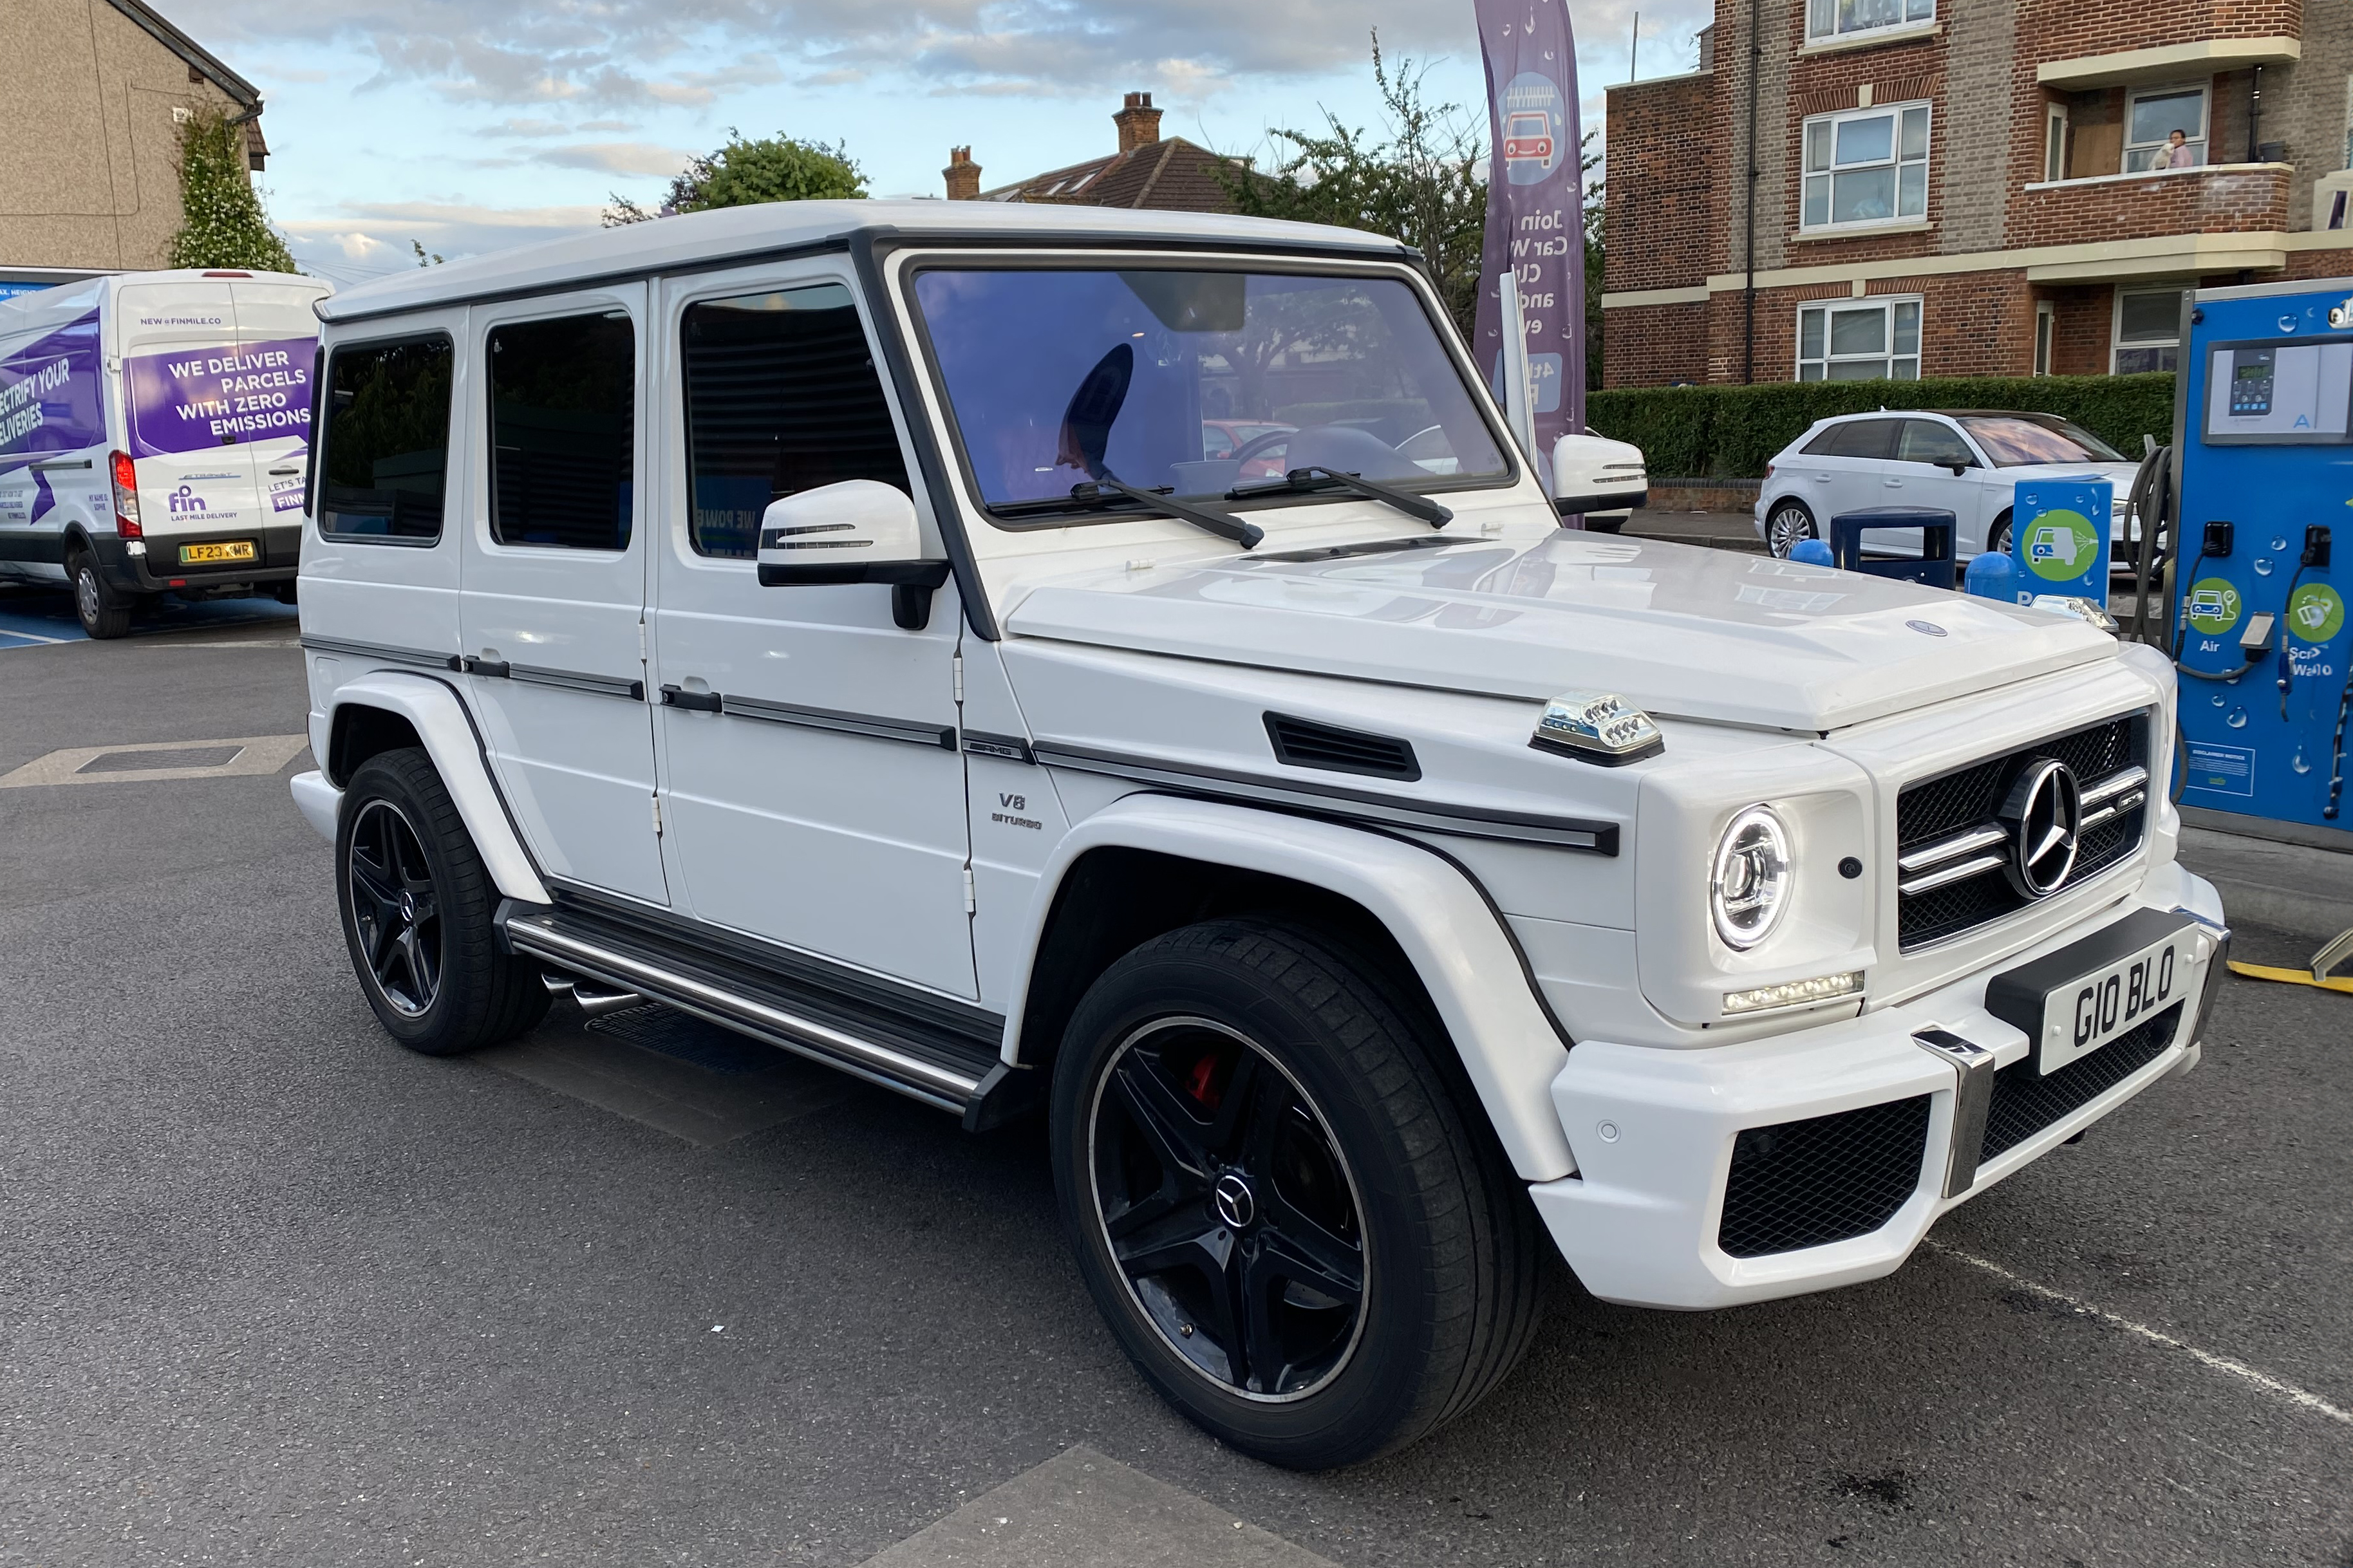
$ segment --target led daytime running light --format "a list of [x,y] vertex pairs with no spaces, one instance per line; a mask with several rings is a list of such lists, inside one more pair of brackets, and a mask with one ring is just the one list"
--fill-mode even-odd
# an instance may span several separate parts
[[1725,994],[1722,1008],[1725,1015],[1747,1014],[1825,1001],[1862,994],[1863,987],[1863,972],[1850,972]]

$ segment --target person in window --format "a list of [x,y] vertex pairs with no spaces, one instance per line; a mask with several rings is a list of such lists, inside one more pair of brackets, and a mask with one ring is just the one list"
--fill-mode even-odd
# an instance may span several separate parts
[[2188,143],[2185,131],[2178,127],[2169,132],[2167,145],[2157,152],[2150,165],[2152,172],[2197,166],[2200,161],[2198,151]]

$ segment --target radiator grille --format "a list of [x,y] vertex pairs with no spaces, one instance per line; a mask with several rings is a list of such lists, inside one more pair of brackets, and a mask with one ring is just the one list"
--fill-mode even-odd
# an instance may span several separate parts
[[1717,1244],[1732,1257],[1748,1258],[1797,1250],[1868,1235],[1887,1224],[1916,1188],[1923,1170],[1931,1098],[1925,1095],[1825,1116],[1742,1131],[1736,1139]]
[[[1905,788],[1897,798],[1898,857],[1993,821],[2012,782],[2034,759],[2049,757],[2063,762],[2085,790],[2148,760],[2146,716],[2135,713],[2078,730]],[[2018,891],[1998,868],[1957,882],[1898,896],[1899,947],[1905,952],[1947,939],[2013,913],[2033,900]],[[2077,885],[2129,856],[2142,840],[2147,809],[2146,801],[2084,831],[2066,887]]]

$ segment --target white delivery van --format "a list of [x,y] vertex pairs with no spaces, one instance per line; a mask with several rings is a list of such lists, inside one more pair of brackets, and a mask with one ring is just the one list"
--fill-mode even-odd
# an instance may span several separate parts
[[82,627],[93,637],[122,636],[140,604],[165,591],[192,598],[294,594],[309,449],[311,385],[318,329],[311,307],[330,288],[302,275],[225,270],[122,273],[0,300],[0,580],[70,583]]

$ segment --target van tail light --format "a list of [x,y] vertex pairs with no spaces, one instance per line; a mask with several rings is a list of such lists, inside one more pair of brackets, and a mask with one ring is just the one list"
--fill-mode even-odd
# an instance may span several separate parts
[[1769,480],[1775,470],[1775,466],[1769,463],[1766,465],[1763,478]]
[[125,540],[142,539],[135,470],[132,459],[127,453],[117,450],[110,454],[110,464],[117,532]]

